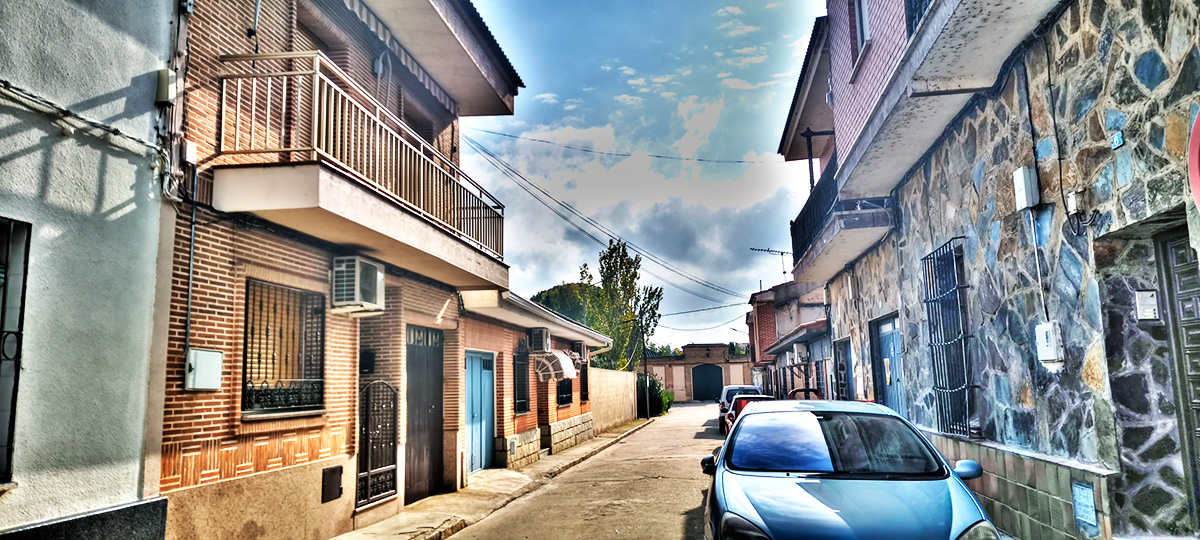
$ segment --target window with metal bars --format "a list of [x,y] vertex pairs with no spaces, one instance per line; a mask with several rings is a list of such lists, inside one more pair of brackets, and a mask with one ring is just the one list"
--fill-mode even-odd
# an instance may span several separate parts
[[518,414],[526,413],[530,412],[529,380],[530,372],[529,355],[528,350],[519,350],[513,355],[514,384],[514,412]]
[[929,330],[931,359],[934,381],[933,388],[938,428],[942,433],[970,436],[969,418],[971,413],[968,393],[969,353],[965,307],[966,301],[963,291],[967,288],[962,259],[962,237],[956,237],[923,258],[924,273],[924,299]]
[[325,295],[272,284],[255,280],[247,280],[242,409],[249,412],[289,412],[321,409],[323,405],[324,385]]
[[589,401],[589,391],[588,362],[586,359],[581,367],[580,374],[580,389],[581,403],[585,403]]
[[826,391],[826,359],[820,359],[815,361],[815,369],[816,387],[821,399],[830,399]]
[[31,224],[0,218],[0,484],[12,481],[12,451],[15,433],[13,420],[15,411],[19,378],[21,370],[24,302]]
[[560,379],[557,384],[557,406],[567,406],[571,404],[573,400],[573,388],[572,379]]

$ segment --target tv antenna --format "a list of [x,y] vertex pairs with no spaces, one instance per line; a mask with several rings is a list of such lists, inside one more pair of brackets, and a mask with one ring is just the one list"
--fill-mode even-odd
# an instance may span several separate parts
[[781,262],[782,274],[786,276],[787,272],[785,257],[792,254],[791,252],[772,249],[760,248],[750,248],[751,251],[761,252],[781,256]]

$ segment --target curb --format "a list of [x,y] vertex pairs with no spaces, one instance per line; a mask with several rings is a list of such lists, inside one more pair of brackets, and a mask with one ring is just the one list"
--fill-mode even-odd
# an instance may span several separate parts
[[466,528],[469,524],[464,518],[456,517],[447,520],[440,525],[425,533],[412,536],[407,540],[445,540],[460,531]]

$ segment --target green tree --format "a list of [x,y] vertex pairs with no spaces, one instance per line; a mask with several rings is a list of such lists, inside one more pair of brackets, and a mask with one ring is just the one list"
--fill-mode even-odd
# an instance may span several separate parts
[[591,294],[590,290],[599,289],[589,283],[565,283],[537,293],[533,296],[531,300],[571,319],[581,324],[588,325],[585,309],[581,299]]
[[[659,309],[663,293],[662,287],[646,286],[637,286],[642,260],[640,255],[631,256],[625,241],[610,241],[608,247],[599,253],[599,286],[591,288],[578,287],[579,303],[583,305],[586,320],[590,326],[613,339],[613,348],[609,351],[593,358],[593,364],[599,367],[631,371],[635,369],[643,346],[653,334],[660,318]],[[596,279],[586,263],[580,268],[580,284],[592,284]]]

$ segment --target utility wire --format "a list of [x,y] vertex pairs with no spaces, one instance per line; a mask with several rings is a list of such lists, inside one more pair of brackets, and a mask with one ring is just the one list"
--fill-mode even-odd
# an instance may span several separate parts
[[[582,227],[569,217],[529,189],[535,189],[547,198],[599,230],[609,238],[624,241],[634,252],[644,256],[649,260],[678,275],[703,286],[734,297],[745,298],[745,295],[720,286],[691,274],[681,269],[622,237],[573,206],[558,199],[529,179],[493,152],[468,136],[463,136],[464,140],[507,177],[566,222],[602,246],[608,245],[594,234]],[[685,292],[712,302],[719,302],[720,300],[682,287],[646,269],[642,269],[650,275]]]
[[[541,143],[565,148],[582,152],[615,157],[631,157],[634,153],[596,150],[592,148],[564,143],[560,143],[548,140],[516,135],[473,127],[464,127],[471,130],[509,138]],[[695,158],[657,154],[647,154],[649,158],[683,161],[691,161],[705,163],[734,164],[781,163],[786,163],[782,161],[738,160]]]
[[677,315],[700,312],[713,310],[736,306],[745,306],[745,303],[734,303],[732,304],[728,304],[717,306],[710,307],[699,309],[663,314],[659,316],[661,317],[672,316]]
[[703,328],[692,328],[688,329],[671,327],[659,324],[657,327],[676,331],[703,331],[716,329],[741,319],[746,314],[741,314],[736,317],[728,321],[711,327]]

